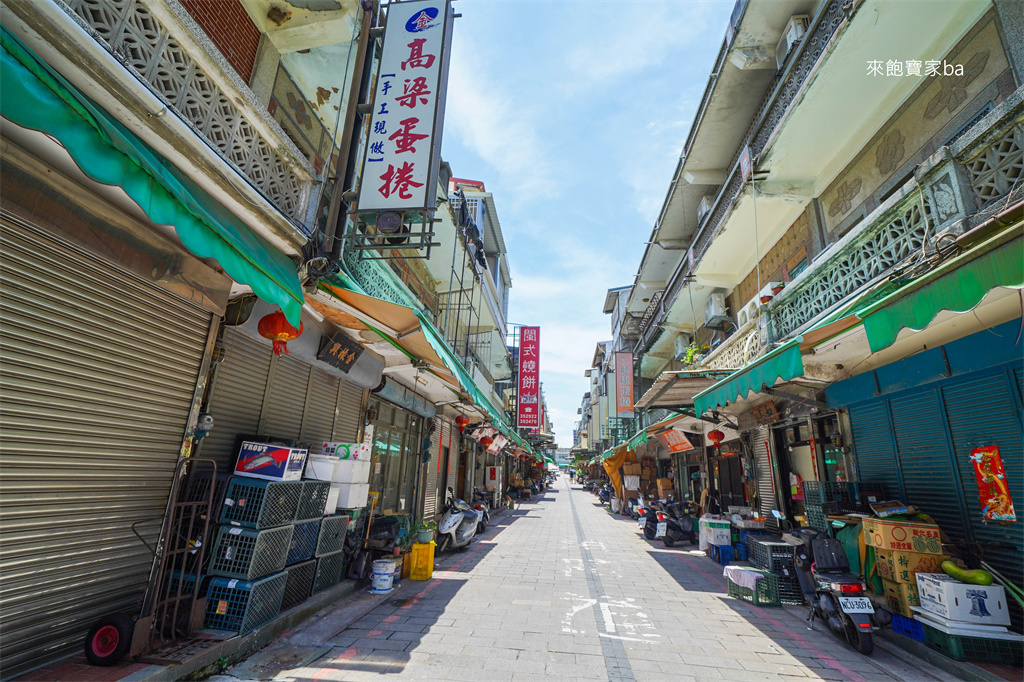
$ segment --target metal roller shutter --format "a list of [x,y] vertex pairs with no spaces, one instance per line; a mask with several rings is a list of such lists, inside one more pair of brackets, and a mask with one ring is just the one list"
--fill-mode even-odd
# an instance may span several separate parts
[[341,380],[336,376],[314,368],[311,379],[309,397],[306,407],[301,433],[301,441],[310,444],[312,452],[320,452],[324,441],[332,440]]
[[209,409],[215,420],[215,427],[201,443],[200,456],[213,459],[217,462],[219,471],[232,471],[236,456],[235,445],[238,434],[254,434],[258,432],[260,418],[268,376],[273,355],[268,345],[241,332],[235,328],[227,328],[224,333],[226,359],[216,367],[212,383]]
[[337,415],[334,430],[334,440],[340,442],[358,442],[361,424],[366,402],[366,390],[350,382],[342,380],[338,402]]
[[286,355],[277,356],[272,372],[260,433],[265,435],[283,439],[294,440],[299,439],[310,378],[310,366],[302,361]]
[[[974,468],[969,459],[970,452],[980,445],[995,445],[999,447],[1011,498],[1016,504],[1019,520],[1024,499],[1024,435],[1021,422],[1022,415],[1013,395],[1017,378],[1008,372],[1004,372],[942,387],[942,391],[960,479],[973,539],[982,542],[1002,542],[1017,546],[1018,551],[986,550],[986,560],[1007,577],[1024,575],[1024,554],[1020,550],[1021,533],[1018,526],[983,522]],[[1010,613],[1017,625],[1021,625],[1021,611],[1013,608]],[[946,529],[953,540],[971,539]]]
[[884,484],[886,496],[893,499],[903,499],[904,495],[896,458],[888,405],[885,401],[881,401],[849,407],[849,415],[860,481]]
[[3,486],[0,490],[0,622],[4,635],[0,654],[7,679],[79,650],[90,624],[105,613],[136,610],[148,579],[153,556],[131,531],[132,522],[155,518],[138,529],[151,544],[157,537],[188,418],[212,320],[210,314],[140,279],[25,224],[1,220],[0,225],[0,298],[0,343],[4,365],[0,380]]
[[443,421],[435,418],[433,422],[436,427],[430,438],[430,459],[426,466],[426,476],[424,494],[424,503],[423,518],[430,519],[436,514],[438,498],[437,483],[439,475],[440,461],[440,453],[442,445],[443,429]]
[[755,464],[757,476],[758,504],[758,510],[763,517],[771,518],[771,510],[777,508],[774,480],[770,457],[769,444],[772,436],[770,427],[761,427],[751,433]]
[[937,390],[913,392],[890,400],[893,429],[896,439],[898,460],[902,475],[906,503],[915,505],[933,517],[942,529],[952,536],[964,537],[965,521],[954,473],[956,466],[953,461],[945,429],[941,402]]

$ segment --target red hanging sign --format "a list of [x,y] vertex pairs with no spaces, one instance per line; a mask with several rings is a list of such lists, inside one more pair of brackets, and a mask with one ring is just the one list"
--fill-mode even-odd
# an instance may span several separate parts
[[998,446],[984,446],[975,448],[970,455],[978,485],[983,521],[1017,521],[1002,461]]

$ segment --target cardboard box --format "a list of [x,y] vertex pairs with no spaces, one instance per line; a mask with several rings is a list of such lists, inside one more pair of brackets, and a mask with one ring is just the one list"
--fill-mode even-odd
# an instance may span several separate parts
[[309,450],[247,441],[241,444],[234,470],[235,475],[274,481],[296,481],[301,480]]
[[673,486],[673,480],[666,478],[657,478],[657,484],[659,488],[663,488],[662,487],[671,489]]
[[920,607],[947,620],[988,625],[1010,625],[1004,588],[999,585],[980,586],[961,582],[944,573],[921,573],[917,575],[920,598]]
[[876,549],[876,569],[879,577],[893,582],[917,585],[916,573],[935,573],[941,571],[941,562],[948,558],[940,554],[930,554],[902,551]]
[[913,585],[905,583],[897,583],[883,578],[882,582],[887,605],[892,611],[911,618],[913,614],[911,607],[920,605],[920,601],[918,592],[918,588]]
[[942,554],[942,548],[939,529],[936,524],[895,518],[891,519],[869,518],[862,521],[865,544],[884,550],[894,550],[933,554]]

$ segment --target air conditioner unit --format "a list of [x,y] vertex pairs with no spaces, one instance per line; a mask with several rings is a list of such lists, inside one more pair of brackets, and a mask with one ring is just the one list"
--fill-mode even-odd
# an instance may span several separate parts
[[755,297],[740,308],[737,314],[737,326],[741,327],[756,317],[757,312],[761,305],[757,297]]
[[697,211],[697,224],[700,224],[705,216],[710,212],[712,205],[712,200],[710,196],[703,196],[699,203]]
[[731,321],[727,313],[727,309],[725,303],[725,293],[715,293],[711,295],[706,304],[704,314],[704,326],[710,328],[718,328]]
[[692,335],[685,333],[680,333],[676,338],[674,342],[674,347],[673,356],[676,361],[681,361],[684,356],[685,356],[687,348],[692,340]]
[[810,19],[809,15],[795,15],[790,19],[785,28],[776,49],[776,54],[777,68],[781,71],[790,52],[796,43],[805,35],[810,23]]

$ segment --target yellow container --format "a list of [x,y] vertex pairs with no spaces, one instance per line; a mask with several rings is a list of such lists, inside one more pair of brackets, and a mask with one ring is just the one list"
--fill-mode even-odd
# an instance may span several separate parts
[[418,543],[413,543],[411,553],[407,556],[410,566],[409,579],[419,581],[431,579],[433,569],[434,555],[436,543],[432,541],[426,544]]

